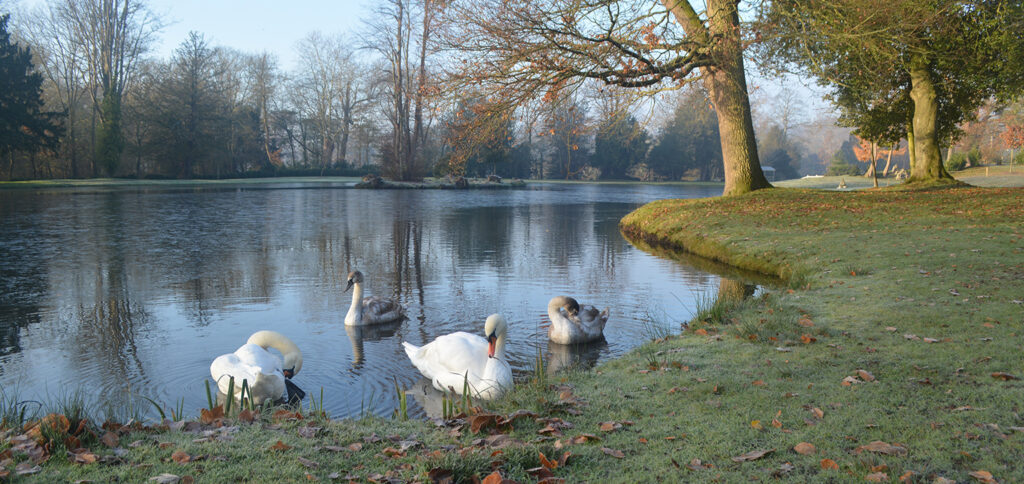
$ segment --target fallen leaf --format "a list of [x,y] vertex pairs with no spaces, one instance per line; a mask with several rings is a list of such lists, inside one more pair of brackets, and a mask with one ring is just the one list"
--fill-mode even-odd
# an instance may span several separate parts
[[824,470],[838,470],[839,468],[838,464],[834,460],[827,458],[825,458],[820,461],[820,467]]
[[179,450],[172,453],[171,458],[173,461],[179,464],[186,464],[192,460],[192,456],[181,450]]
[[363,444],[359,442],[355,442],[347,446],[347,447],[350,451],[357,452],[361,450],[363,446]]
[[554,477],[554,475],[551,470],[545,467],[541,466],[540,467],[532,468],[526,470],[527,473],[536,479],[541,482]]
[[305,438],[314,438],[322,428],[320,427],[302,426],[298,431],[298,435]]
[[980,482],[987,484],[994,484],[997,482],[991,473],[987,471],[981,470],[969,472],[968,476],[972,477]]
[[607,455],[617,458],[621,459],[625,456],[622,451],[609,448],[605,447],[601,447],[601,451]]
[[803,316],[798,320],[798,324],[801,326],[806,327],[813,327],[814,325],[813,321],[808,317],[807,316]]
[[389,457],[403,457],[407,454],[399,449],[392,447],[387,447],[381,451],[382,453]]
[[119,438],[117,434],[113,432],[106,432],[100,439],[101,442],[108,447],[112,448],[117,447],[119,442]]
[[751,427],[757,430],[763,430],[763,427],[760,421],[761,420],[754,420],[750,422]]
[[586,443],[590,441],[600,441],[600,438],[592,434],[581,434],[577,436],[572,438],[571,441],[572,444],[581,444]]
[[783,427],[782,426],[782,423],[778,419],[774,419],[774,417],[771,423],[772,427],[779,428]]
[[1019,380],[1020,378],[1014,375],[1004,372],[995,372],[990,375],[994,378],[999,379],[1006,381],[1013,380]]
[[936,343],[940,340],[937,340],[939,339],[926,337],[921,340],[927,343]]
[[[452,470],[435,467],[428,472],[428,476],[433,484],[450,484],[454,482],[454,474]],[[333,473],[329,478],[334,479],[338,479],[337,473]]]
[[754,386],[764,386],[765,384],[766,383],[762,380],[756,380],[751,383]]
[[911,470],[907,470],[906,472],[899,477],[899,481],[903,483],[912,482],[910,481],[914,478],[912,477],[917,474],[916,472]]
[[499,472],[495,471],[493,473],[484,478],[481,482],[481,484],[501,484],[503,481],[503,479]]
[[842,380],[841,385],[844,386],[851,386],[854,384],[864,383],[862,381],[855,377],[851,376],[847,376]]
[[555,470],[558,466],[558,462],[552,461],[546,458],[546,456],[541,452],[539,452],[539,458],[542,466],[551,470]]
[[475,415],[469,418],[472,433],[480,433],[485,428],[489,426],[495,426],[498,420],[498,416],[493,414],[484,414],[480,415]]
[[74,462],[80,464],[90,464],[94,463],[98,460],[98,456],[87,449],[83,448],[77,448],[69,452],[72,454],[68,457]]
[[883,472],[879,472],[875,473],[869,474],[864,478],[870,482],[888,482],[889,478],[887,474]]
[[270,450],[281,451],[285,451],[291,449],[292,447],[284,443],[280,440],[270,447]]
[[761,458],[775,451],[774,447],[773,449],[763,450],[757,450],[748,452],[739,456],[732,457],[731,459],[735,462],[740,462],[756,460]]
[[212,409],[201,409],[200,422],[205,425],[211,424],[215,421],[224,417],[224,410],[223,406],[217,406]]
[[167,473],[162,474],[149,478],[149,481],[154,481],[158,484],[175,484],[179,482],[181,478],[179,476]]
[[237,416],[238,421],[247,423],[251,423],[255,421],[258,415],[259,414],[248,409],[243,409]]
[[874,441],[866,445],[857,447],[855,450],[856,454],[866,450],[875,453],[887,455],[894,455],[898,456],[907,454],[907,450],[904,446],[894,445],[881,441]]
[[799,454],[804,455],[811,455],[815,453],[816,449],[814,445],[807,442],[800,442],[794,446],[793,450]]
[[290,420],[303,420],[303,416],[297,412],[292,412],[288,410],[282,409],[275,412],[272,417],[275,422],[285,421]]
[[824,414],[822,410],[821,409],[817,407],[813,407],[810,411],[815,418],[819,419],[823,419]]
[[858,377],[867,382],[871,382],[876,380],[875,376],[867,370],[859,369],[856,372]]
[[939,476],[934,479],[931,484],[956,484],[956,481],[943,477]]
[[685,466],[689,469],[695,471],[704,470],[708,469],[713,468],[713,465],[704,463],[699,459],[695,458],[690,461],[690,463]]
[[601,422],[599,427],[601,431],[610,432],[622,428],[622,424],[615,422]]
[[802,335],[801,336],[801,341],[805,344],[810,344],[816,342],[817,340],[816,338],[808,334],[804,334]]
[[695,330],[695,334],[706,336],[708,335],[708,332],[704,329],[702,328]]

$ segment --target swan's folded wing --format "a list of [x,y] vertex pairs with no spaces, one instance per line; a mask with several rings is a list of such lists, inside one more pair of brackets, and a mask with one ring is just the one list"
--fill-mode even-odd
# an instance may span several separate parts
[[375,296],[365,297],[363,301],[364,313],[364,318],[368,316],[373,320],[385,320],[396,319],[400,317],[404,311],[403,307],[394,300]]
[[237,354],[231,353],[216,358],[211,365],[211,375],[215,381],[221,393],[228,394],[231,377],[234,377],[234,390],[236,393],[242,390],[242,380],[247,380],[250,384],[256,381],[259,372],[259,368],[248,364],[240,359]]
[[[463,374],[468,370],[480,374],[488,358],[487,353],[487,343],[485,339],[479,336],[463,332],[458,332],[441,336],[429,343],[419,348],[416,359],[429,367],[431,372],[434,376],[444,373],[452,373]],[[417,363],[418,368],[421,363]]]

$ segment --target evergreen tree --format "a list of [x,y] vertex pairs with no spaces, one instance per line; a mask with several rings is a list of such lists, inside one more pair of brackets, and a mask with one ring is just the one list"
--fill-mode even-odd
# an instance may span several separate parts
[[626,114],[620,114],[611,117],[600,124],[595,135],[595,152],[591,159],[591,165],[601,170],[601,177],[607,179],[624,179],[630,167],[643,161],[647,148],[647,133],[639,125],[634,116]]
[[30,51],[12,42],[8,29],[9,15],[2,15],[0,19],[0,156],[5,156],[8,161],[8,177],[13,171],[13,153],[17,151],[37,151],[43,149],[54,149],[60,129],[55,123],[56,114],[42,111],[43,103],[41,96],[42,76],[33,70]]

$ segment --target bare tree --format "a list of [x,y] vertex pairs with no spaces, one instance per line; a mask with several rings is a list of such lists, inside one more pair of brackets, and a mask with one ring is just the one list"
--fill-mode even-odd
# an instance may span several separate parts
[[724,162],[726,195],[738,194],[770,186],[760,169],[743,64],[743,48],[738,0],[707,0],[705,9],[699,12],[687,0],[600,0],[580,1],[558,0],[481,0],[456,2],[448,10],[448,23],[459,26],[444,43],[464,57],[453,72],[452,85],[485,84],[496,97],[522,102],[541,96],[554,100],[560,90],[574,87],[590,78],[649,94],[701,80],[716,110]]
[[155,34],[162,26],[160,19],[150,12],[142,0],[62,0],[56,11],[71,28],[73,41],[77,43],[85,59],[85,65],[95,112],[99,114],[100,127],[95,145],[97,162],[107,174],[112,174],[119,162],[124,143],[121,125],[121,99],[133,76],[135,64],[147,50]]
[[271,150],[272,141],[271,136],[272,113],[271,109],[272,103],[276,96],[278,86],[281,81],[281,76],[278,70],[276,57],[264,51],[252,57],[247,66],[247,71],[250,94],[260,117],[260,125],[262,132],[263,149],[266,156],[263,166],[265,170],[282,164],[278,149]]

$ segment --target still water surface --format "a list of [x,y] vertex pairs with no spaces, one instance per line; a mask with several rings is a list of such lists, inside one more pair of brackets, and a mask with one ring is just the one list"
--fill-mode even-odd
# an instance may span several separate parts
[[[400,342],[423,343],[455,330],[481,333],[484,317],[499,311],[510,321],[509,356],[515,372],[528,372],[540,350],[554,367],[580,358],[586,364],[614,357],[691,317],[695,302],[716,290],[719,278],[680,262],[653,256],[631,246],[618,232],[618,219],[636,207],[654,199],[715,196],[721,188],[636,185],[536,185],[516,190],[355,190],[345,184],[294,183],[210,188],[0,190],[0,388],[25,400],[51,401],[79,388],[99,408],[126,403],[129,389],[171,406],[183,398],[187,415],[206,405],[205,384],[213,357],[236,350],[255,330],[273,329],[289,335],[303,351],[306,363],[294,381],[311,395],[324,392],[326,408],[335,418],[369,412],[387,416],[396,406],[392,377],[408,389],[421,378],[404,354]],[[611,308],[605,343],[577,350],[547,344],[546,303],[552,295],[571,294],[583,303]],[[367,294],[395,296],[406,306],[409,320],[359,331],[343,326],[352,293],[343,293],[347,273],[355,268],[365,273]],[[424,414],[418,402],[410,402],[412,415]]]

